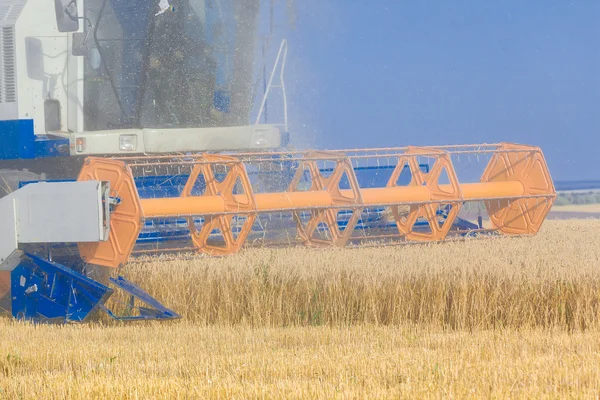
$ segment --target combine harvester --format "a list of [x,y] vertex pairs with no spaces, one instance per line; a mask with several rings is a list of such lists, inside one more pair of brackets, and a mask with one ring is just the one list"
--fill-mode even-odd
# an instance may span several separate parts
[[[55,8],[46,0],[0,0],[0,11],[3,15],[1,64],[3,72],[0,111],[0,158],[6,195],[0,199],[0,306],[16,318],[44,322],[83,322],[99,310],[118,320],[166,320],[180,317],[125,278],[92,279],[126,264],[132,257],[170,252],[177,255],[191,252],[213,255],[234,254],[244,246],[295,245],[343,247],[362,243],[401,243],[439,241],[471,234],[529,235],[537,233],[557,196],[542,152],[536,147],[514,144],[417,147],[298,152],[284,150],[288,140],[286,112],[283,125],[258,124],[266,112],[267,97],[274,87],[282,90],[285,110],[284,68],[287,45],[282,42],[254,124],[246,125],[251,109],[254,51],[253,46],[260,5],[258,0],[182,1],[164,10],[145,0],[55,1]],[[127,293],[133,313],[118,315],[105,306],[116,289]],[[486,161],[477,178],[469,165],[463,172],[456,164],[462,160]],[[56,13],[57,21],[47,22],[50,13]],[[484,227],[484,213],[490,224]]]

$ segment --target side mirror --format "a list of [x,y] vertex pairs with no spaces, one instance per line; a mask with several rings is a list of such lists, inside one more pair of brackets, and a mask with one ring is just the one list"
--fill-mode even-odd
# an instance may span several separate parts
[[79,30],[79,21],[77,5],[76,0],[55,0],[55,8],[57,25],[59,32],[75,32]]

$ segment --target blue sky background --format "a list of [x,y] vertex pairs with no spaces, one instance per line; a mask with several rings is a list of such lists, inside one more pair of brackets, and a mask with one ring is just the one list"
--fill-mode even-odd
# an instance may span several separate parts
[[413,1],[297,0],[297,29],[287,33],[290,46],[287,74],[291,129],[298,145],[322,148],[335,148],[472,143],[510,141],[540,146],[546,154],[554,180],[600,179],[600,169],[596,161],[600,147],[600,1],[595,0]]

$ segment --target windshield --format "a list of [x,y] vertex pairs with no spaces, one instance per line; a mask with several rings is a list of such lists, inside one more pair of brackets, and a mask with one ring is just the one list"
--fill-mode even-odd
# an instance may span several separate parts
[[251,104],[255,36],[260,0],[173,0],[168,2],[169,7],[162,13],[158,0],[101,0],[86,2],[86,16],[94,25],[90,28],[94,48],[85,62],[85,130],[95,130],[125,128],[181,128],[243,125],[248,123]]

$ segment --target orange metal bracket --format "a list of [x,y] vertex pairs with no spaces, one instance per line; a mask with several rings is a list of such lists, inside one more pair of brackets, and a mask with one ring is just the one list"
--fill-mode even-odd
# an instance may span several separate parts
[[[206,155],[202,158],[203,162],[195,166],[182,193],[182,197],[192,196],[192,190],[199,178],[203,177],[206,184],[206,189],[202,196],[220,196],[223,200],[223,214],[236,212],[238,216],[246,217],[239,233],[235,235],[232,229],[233,214],[221,215],[207,215],[200,231],[196,228],[193,216],[188,218],[188,224],[194,244],[199,251],[214,255],[230,254],[237,252],[244,243],[251,230],[256,217],[256,203],[250,182],[244,165],[238,160],[232,157],[212,155]],[[214,229],[219,229],[224,240],[222,245],[208,243],[209,236]],[[215,167],[220,167],[227,172],[225,177],[220,183],[215,176]],[[242,194],[234,195],[234,190],[238,185],[242,190]]]
[[135,245],[143,224],[143,213],[139,197],[130,168],[124,162],[107,159],[95,158],[87,158],[78,178],[78,181],[93,180],[110,182],[111,197],[118,198],[119,203],[110,217],[110,233],[108,242],[84,243],[78,244],[80,254],[83,260],[88,263],[111,267],[118,267],[126,263]]
[[500,149],[507,151],[494,154],[481,178],[481,182],[520,182],[523,187],[523,194],[522,198],[491,201],[484,201],[490,217],[496,229],[506,234],[534,234],[538,232],[544,220],[554,203],[555,197],[541,197],[529,198],[533,196],[547,194],[555,194],[555,190],[544,156],[539,148],[515,144],[503,143]]
[[[398,206],[392,206],[391,210],[399,230],[410,241],[421,241],[444,240],[458,215],[463,199],[461,189],[448,153],[441,150],[413,147],[409,147],[405,154],[400,157],[397,165],[386,187],[395,187],[402,171],[408,165],[411,175],[411,181],[409,186],[426,186],[429,190],[429,202],[418,204],[411,204],[408,215],[401,215]],[[440,225],[437,214],[437,210],[440,203],[431,203],[439,200],[448,200],[444,205],[451,207],[445,222]],[[430,232],[418,232],[413,229],[419,217],[425,218],[430,226]],[[429,172],[422,171],[417,157],[425,157],[433,159],[433,165]],[[445,171],[449,184],[443,185],[439,183]]]
[[[342,157],[322,152],[312,152],[307,154],[308,160],[302,162],[289,186],[288,192],[292,193],[298,191],[297,187],[305,171],[309,172],[311,180],[310,192],[326,191],[330,200],[325,205],[332,208],[318,208],[310,210],[311,217],[305,225],[299,212],[294,210],[293,215],[297,225],[298,233],[304,243],[311,246],[332,245],[343,247],[349,240],[360,217],[363,207],[363,199],[355,173],[350,160],[346,157]],[[337,217],[340,210],[339,206],[346,206],[352,214],[346,226],[341,230],[338,224]],[[316,159],[329,161],[335,163],[332,173],[327,178],[322,175],[317,165]],[[315,235],[321,226],[325,226],[330,237],[320,238]],[[345,176],[350,186],[349,190],[340,190],[340,182]]]

